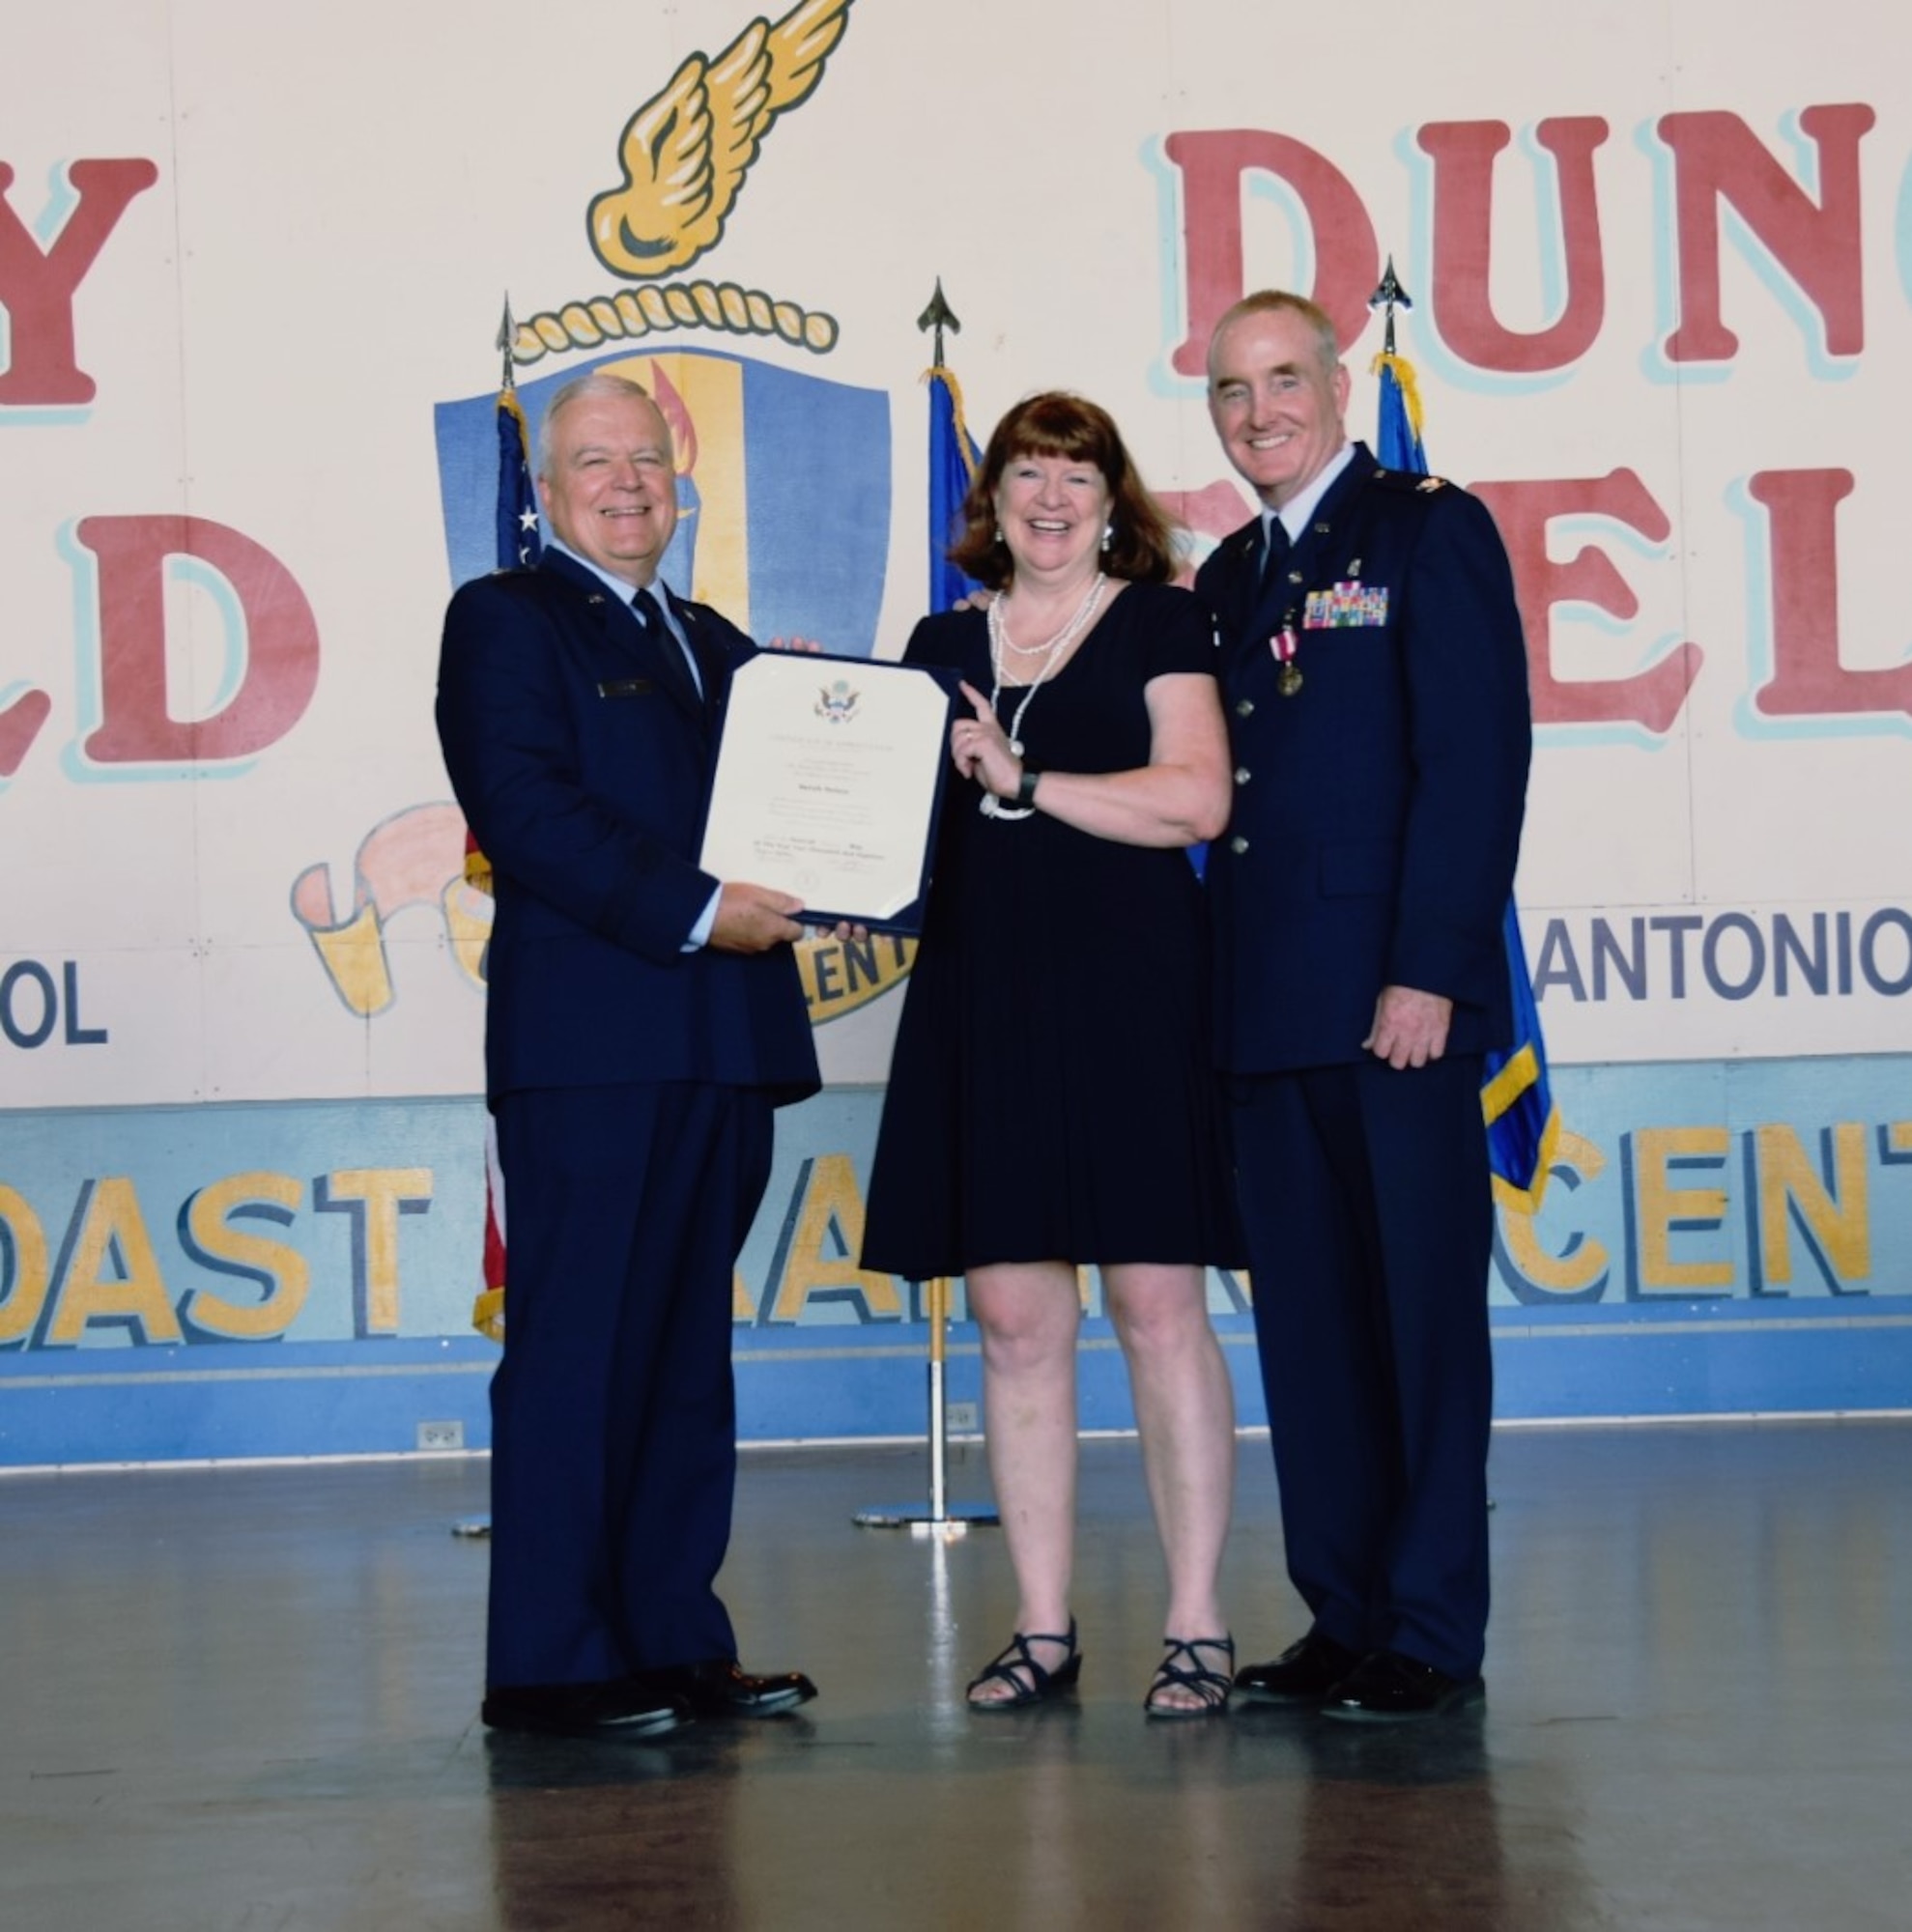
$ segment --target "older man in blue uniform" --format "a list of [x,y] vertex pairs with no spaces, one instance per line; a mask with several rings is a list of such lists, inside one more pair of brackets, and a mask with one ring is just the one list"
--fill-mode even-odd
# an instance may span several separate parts
[[729,1350],[732,1268],[769,1178],[773,1106],[814,1091],[818,1073],[794,958],[797,902],[782,893],[705,874],[694,856],[730,674],[756,646],[714,611],[674,597],[655,575],[678,518],[671,437],[663,415],[641,386],[596,373],[558,390],[541,426],[538,488],[552,538],[537,568],[502,572],[460,588],[445,616],[438,703],[441,743],[457,798],[495,873],[497,914],[488,961],[487,1072],[509,1213],[510,1269],[504,1354],[493,1383],[492,1566],[484,1721],[495,1728],[609,1737],[650,1736],[693,1717],[766,1715],[815,1694],[800,1672],[756,1677],[741,1669],[730,1619],[714,1587],[728,1539],[735,1473],[734,1403]]
[[1350,383],[1326,314],[1300,297],[1270,291],[1247,298],[1220,319],[1209,350],[1209,408],[1226,455],[1261,498],[1262,515],[1217,547],[1196,580],[1220,623],[1237,792],[1230,834],[1212,850],[1209,877],[1216,938],[1218,1058],[1230,1085],[1238,1171],[1290,1576],[1313,1621],[1281,1657],[1238,1672],[1242,1695],[1368,1723],[1436,1717],[1478,1700],[1489,1602],[1486,1460],[1492,1409],[1486,1288],[1493,1216],[1480,1094],[1483,1053],[1507,1042],[1512,1019],[1500,923],[1514,879],[1530,750],[1525,648],[1508,558],[1484,506],[1441,479],[1386,471],[1344,428]]

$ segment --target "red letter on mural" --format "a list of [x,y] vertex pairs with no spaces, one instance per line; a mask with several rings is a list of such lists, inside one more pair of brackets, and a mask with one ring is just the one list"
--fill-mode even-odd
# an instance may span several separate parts
[[1871,669],[1850,669],[1840,663],[1836,515],[1838,503],[1852,492],[1854,480],[1849,470],[1755,471],[1747,491],[1769,511],[1773,674],[1754,695],[1755,708],[1768,717],[1912,713],[1912,663]]
[[1639,723],[1657,735],[1669,729],[1704,659],[1699,646],[1688,640],[1639,674],[1611,680],[1558,680],[1552,670],[1550,609],[1556,603],[1581,602],[1624,620],[1638,614],[1638,600],[1606,554],[1588,547],[1564,563],[1547,556],[1547,527],[1555,517],[1595,515],[1610,518],[1658,542],[1669,535],[1669,521],[1636,473],[1620,469],[1603,477],[1471,485],[1492,511],[1510,554],[1527,643],[1533,716],[1536,724],[1576,724],[1623,721]]
[[53,406],[90,403],[97,384],[76,365],[72,307],[73,295],[131,199],[158,179],[156,166],[146,159],[94,159],[71,162],[66,175],[78,199],[51,245],[43,253],[4,197],[14,177],[10,166],[0,161],[0,306],[7,311],[11,349],[10,366],[0,376],[0,406]]
[[[309,604],[292,576],[269,552],[238,531],[201,518],[171,516],[83,518],[76,526],[77,540],[98,558],[100,724],[84,741],[85,755],[99,763],[200,763],[246,757],[283,737],[303,714],[316,687],[320,651],[317,628]],[[214,714],[184,723],[168,715],[163,592],[169,557],[194,558],[223,578],[234,593],[243,630],[243,666],[235,690]]]
[[1657,131],[1673,156],[1680,323],[1663,346],[1670,361],[1728,360],[1735,355],[1739,339],[1721,320],[1718,202],[1726,200],[1821,314],[1827,353],[1838,355],[1859,355],[1864,345],[1859,140],[1874,125],[1874,111],[1865,104],[1807,107],[1799,116],[1800,128],[1818,147],[1820,200],[1813,202],[1736,114],[1719,111],[1669,114],[1658,121]]
[[1357,338],[1367,322],[1367,300],[1380,275],[1379,254],[1372,224],[1351,182],[1322,155],[1297,140],[1267,130],[1238,129],[1173,133],[1166,138],[1164,150],[1183,177],[1186,338],[1173,353],[1172,365],[1182,375],[1203,374],[1209,338],[1219,316],[1245,293],[1241,211],[1241,178],[1254,170],[1277,176],[1295,191],[1308,219],[1316,253],[1315,286],[1307,293],[1329,316],[1344,348]]
[[20,693],[11,703],[0,707],[0,780],[10,779],[17,769],[50,712],[51,700],[43,691],[30,689]]
[[1529,334],[1509,331],[1496,320],[1490,299],[1494,157],[1509,143],[1509,128],[1498,122],[1428,124],[1419,130],[1418,144],[1434,160],[1432,301],[1440,333],[1455,355],[1478,368],[1523,374],[1560,368],[1582,356],[1597,338],[1604,320],[1604,268],[1592,156],[1610,132],[1606,121],[1596,118],[1557,118],[1539,122],[1535,138],[1555,156],[1565,270],[1565,306],[1556,322]]

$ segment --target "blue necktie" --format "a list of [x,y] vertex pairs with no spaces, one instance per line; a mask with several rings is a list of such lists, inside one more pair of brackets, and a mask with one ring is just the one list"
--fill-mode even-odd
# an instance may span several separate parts
[[1285,569],[1292,547],[1285,526],[1277,513],[1265,524],[1266,542],[1261,580],[1261,594],[1265,596],[1272,593]]
[[659,602],[648,587],[639,587],[630,607],[653,639],[672,673],[679,681],[679,691],[700,708],[704,702],[698,679],[684,649],[669,626]]

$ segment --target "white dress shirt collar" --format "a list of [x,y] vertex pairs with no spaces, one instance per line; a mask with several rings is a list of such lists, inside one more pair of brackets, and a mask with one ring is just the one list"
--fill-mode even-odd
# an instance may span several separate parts
[[[633,604],[637,588],[626,580],[611,574],[559,539],[554,536],[546,539],[545,548],[559,552],[596,577],[627,607]],[[654,579],[649,587],[668,616],[671,616],[662,579]]]
[[1278,515],[1291,541],[1298,539],[1314,510],[1332,484],[1352,460],[1356,445],[1349,440],[1314,478],[1277,511],[1265,508],[1263,512],[1264,537],[1266,541],[1270,522]]

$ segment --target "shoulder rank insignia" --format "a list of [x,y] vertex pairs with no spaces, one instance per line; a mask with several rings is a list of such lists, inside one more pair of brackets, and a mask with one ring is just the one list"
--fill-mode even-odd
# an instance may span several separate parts
[[1370,482],[1392,493],[1422,495],[1438,492],[1449,486],[1448,479],[1442,476],[1384,469],[1378,469],[1371,473]]

